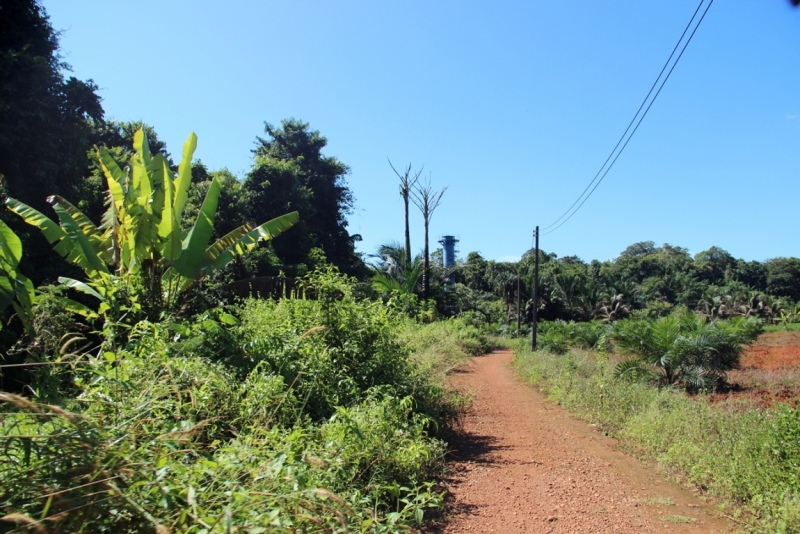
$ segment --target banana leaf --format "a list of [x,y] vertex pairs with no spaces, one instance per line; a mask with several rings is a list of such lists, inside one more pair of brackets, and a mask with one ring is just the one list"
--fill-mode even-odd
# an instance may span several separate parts
[[178,175],[175,184],[174,205],[174,209],[178,222],[182,219],[183,213],[188,197],[188,193],[191,182],[191,164],[194,152],[197,146],[197,134],[191,133],[183,146],[182,160],[179,166]]
[[20,262],[22,255],[22,244],[20,238],[0,219],[0,254],[8,265],[10,269],[15,270]]
[[164,181],[164,192],[163,209],[161,213],[161,218],[158,228],[158,234],[162,240],[161,250],[160,251],[163,258],[170,264],[174,263],[180,256],[182,251],[181,246],[181,234],[180,221],[173,206],[174,202],[175,187],[174,182],[170,176],[167,162],[164,158],[162,164],[165,168],[164,172],[167,177]]
[[96,271],[108,273],[108,269],[105,263],[102,261],[87,237],[82,231],[79,225],[70,215],[64,207],[57,203],[52,206],[57,214],[62,227],[68,236],[73,246],[68,258],[86,271],[91,277],[92,271]]
[[181,275],[188,278],[196,278],[205,260],[205,252],[212,234],[214,217],[216,213],[221,186],[219,180],[215,177],[212,181],[194,225],[187,235],[182,244],[182,254],[174,266],[176,271]]
[[295,211],[276,218],[265,223],[247,232],[228,246],[214,258],[211,257],[218,249],[216,244],[209,248],[207,257],[210,262],[206,267],[206,270],[218,270],[222,268],[236,257],[249,251],[261,241],[265,241],[274,238],[290,228],[299,221],[299,214]]
[[95,297],[100,300],[104,300],[103,296],[93,288],[87,284],[71,278],[65,277],[59,277],[58,282],[70,288],[84,293]]

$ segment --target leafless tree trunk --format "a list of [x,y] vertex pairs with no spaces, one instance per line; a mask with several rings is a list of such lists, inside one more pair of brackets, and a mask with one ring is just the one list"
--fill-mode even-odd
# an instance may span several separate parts
[[411,191],[412,200],[422,213],[424,222],[424,246],[423,269],[423,298],[428,298],[430,290],[429,240],[429,224],[433,214],[440,204],[442,198],[448,187],[444,187],[441,191],[434,191],[429,178],[422,184],[417,184],[415,188]]
[[389,164],[400,180],[400,194],[404,201],[405,219],[405,260],[406,266],[410,265],[412,260],[411,251],[409,223],[409,196],[412,190],[416,185],[423,170],[424,166],[418,171],[412,174],[412,167],[410,162],[402,175],[397,171],[389,159]]

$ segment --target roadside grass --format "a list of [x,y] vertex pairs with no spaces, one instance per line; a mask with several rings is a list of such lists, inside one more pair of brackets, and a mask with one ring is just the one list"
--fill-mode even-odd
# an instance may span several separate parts
[[539,387],[553,400],[589,422],[596,424],[601,431],[618,439],[622,449],[636,456],[656,462],[686,483],[721,499],[726,514],[744,522],[750,532],[780,533],[800,532],[800,411],[781,403],[770,409],[758,408],[751,400],[731,398],[717,403],[703,402],[703,394],[692,398],[680,391],[614,379],[613,364],[605,356],[575,349],[563,355],[531,351],[524,341],[514,345],[515,355],[514,365],[520,376]]
[[800,323],[791,323],[783,324],[779,323],[775,324],[765,325],[764,330],[766,332],[795,332],[800,331]]
[[446,431],[460,414],[464,403],[444,387],[444,370],[490,347],[480,332],[461,321],[444,321],[428,325],[412,322],[380,303],[355,298],[350,281],[331,272],[317,275],[318,300],[247,301],[230,313],[209,313],[185,322],[138,323],[128,335],[130,342],[118,350],[82,356],[81,365],[71,369],[70,388],[55,391],[47,401],[0,393],[0,532],[175,532],[203,534],[218,532],[396,532],[417,529],[443,502],[444,491],[436,482],[445,469]]

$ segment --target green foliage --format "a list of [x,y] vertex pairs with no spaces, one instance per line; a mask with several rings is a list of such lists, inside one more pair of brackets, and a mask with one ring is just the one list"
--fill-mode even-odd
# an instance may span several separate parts
[[[241,184],[246,200],[246,214],[249,219],[258,220],[291,210],[299,212],[301,220],[293,233],[295,238],[290,242],[274,242],[273,247],[282,264],[271,268],[276,271],[278,267],[290,276],[303,275],[297,269],[312,270],[309,253],[315,248],[322,249],[331,263],[347,274],[366,274],[363,264],[355,252],[355,243],[361,236],[348,234],[346,218],[353,208],[354,200],[345,180],[350,168],[336,158],[322,154],[328,140],[317,131],[310,129],[309,124],[296,119],[282,120],[279,127],[265,123],[266,138],[257,138],[254,165]],[[278,274],[277,271],[260,274]]]
[[262,532],[331,531],[394,532],[421,524],[429,508],[441,506],[442,497],[430,480],[442,473],[445,444],[432,436],[457,415],[458,399],[446,397],[433,368],[447,356],[432,352],[446,339],[462,357],[487,345],[477,329],[457,320],[422,326],[380,302],[356,300],[352,280],[325,269],[306,281],[318,300],[244,303],[240,319],[225,310],[210,310],[190,321],[141,322],[130,328],[124,348],[85,358],[71,373],[74,390],[60,389],[59,408],[0,393],[6,417],[0,422],[0,505],[8,515],[4,524],[39,525],[53,531],[130,532],[155,531],[208,532]]
[[595,349],[608,350],[606,336],[609,331],[608,325],[599,322],[577,323],[573,321],[567,322],[561,321],[539,322],[537,333],[537,348],[556,354],[566,354],[570,348]]
[[198,139],[192,134],[184,145],[182,159],[175,177],[164,155],[151,155],[147,137],[142,129],[134,135],[134,153],[129,164],[130,172],[124,172],[105,148],[100,148],[97,155],[108,184],[107,211],[100,226],[95,225],[81,211],[59,196],[48,197],[58,217],[58,224],[31,207],[12,198],[7,199],[8,207],[30,225],[38,227],[58,252],[70,262],[80,267],[87,276],[88,285],[64,277],[60,281],[101,300],[100,313],[141,311],[149,319],[156,320],[163,311],[176,311],[190,287],[202,278],[220,269],[237,257],[248,252],[260,242],[271,239],[291,227],[299,219],[296,211],[256,226],[248,223],[233,230],[210,245],[221,188],[219,180],[213,179],[192,226],[184,230],[181,223],[191,184],[191,162]]
[[303,399],[305,413],[316,421],[329,417],[335,412],[337,406],[348,406],[364,400],[367,391],[376,388],[400,398],[410,395],[416,391],[422,407],[426,405],[425,392],[429,391],[434,398],[440,395],[415,369],[408,359],[408,349],[400,343],[395,334],[395,312],[380,303],[354,299],[352,281],[332,270],[323,270],[310,275],[306,283],[317,295],[317,300],[248,301],[242,311],[242,334],[245,348],[243,356],[228,363],[245,372],[257,364],[265,365],[292,386],[298,398]]
[[756,319],[739,317],[726,322],[709,321],[685,311],[656,319],[628,320],[616,323],[611,336],[622,353],[634,357],[619,364],[617,370],[618,377],[636,380],[642,378],[649,379],[662,386],[680,386],[692,390],[713,389],[724,383],[725,372],[738,367],[742,345],[753,341],[762,330],[761,323]]
[[711,492],[726,503],[727,513],[739,517],[751,532],[789,533],[800,531],[800,478],[797,473],[800,462],[800,410],[784,405],[768,411],[733,401],[720,405],[704,402],[703,397],[693,399],[678,391],[618,380],[613,363],[600,361],[591,355],[580,351],[574,351],[565,356],[558,356],[544,351],[530,352],[525,341],[514,341],[515,366],[521,375],[544,390],[548,396],[580,417],[596,425],[602,432],[616,437],[624,450],[654,461],[683,477],[687,483]]
[[[33,333],[30,314],[35,297],[33,283],[18,270],[23,251],[22,242],[9,226],[0,219],[0,314],[10,305],[26,328],[29,334]],[[2,322],[0,322],[0,329],[2,329]]]

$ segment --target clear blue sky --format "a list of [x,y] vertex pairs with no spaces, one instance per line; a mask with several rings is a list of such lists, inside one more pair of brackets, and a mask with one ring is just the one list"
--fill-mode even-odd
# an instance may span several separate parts
[[[156,1],[42,0],[56,29],[62,30],[62,53],[77,77],[97,82],[108,118],[152,123],[175,155],[191,130],[199,135],[198,157],[212,169],[226,167],[243,177],[252,162],[250,150],[265,121],[275,124],[288,117],[303,119],[329,139],[327,151],[351,167],[347,181],[357,200],[349,231],[363,235],[360,251],[372,252],[382,242],[402,239],[403,219],[397,180],[387,163],[425,165],[434,185],[450,187],[432,221],[432,235],[458,234],[462,256],[473,249],[492,259],[512,259],[529,249],[534,225],[546,226],[559,217],[591,180],[633,115],[697,5],[697,0],[641,1],[338,1]],[[587,259],[614,259],[627,245],[644,240],[683,246],[694,254],[715,244],[746,260],[797,255],[800,188],[800,9],[791,8],[788,0],[716,0],[689,48],[628,148],[592,197],[564,227],[541,240],[543,250]],[[421,218],[414,212],[412,247],[422,247]]]

